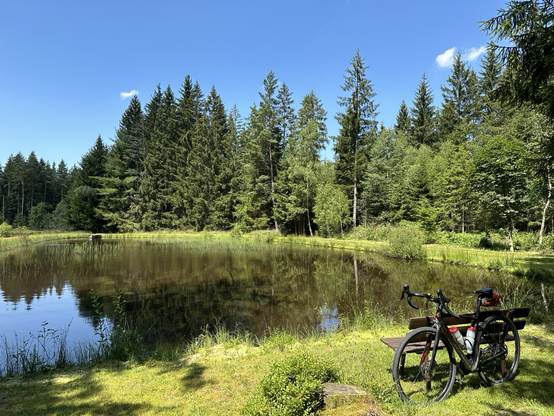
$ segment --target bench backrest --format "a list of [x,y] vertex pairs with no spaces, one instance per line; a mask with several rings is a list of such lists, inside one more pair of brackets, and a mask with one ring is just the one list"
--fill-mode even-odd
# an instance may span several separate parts
[[[521,308],[516,308],[497,310],[498,309],[490,310],[482,310],[480,313],[480,320],[483,320],[492,315],[498,313],[509,316],[513,320],[526,317],[528,316],[530,309],[529,307],[519,307]],[[474,313],[464,313],[460,314],[461,318],[449,317],[445,317],[445,322],[447,326],[456,325],[470,324]],[[410,318],[408,328],[409,330],[432,325],[433,321],[433,317],[429,316],[424,317],[418,317]]]

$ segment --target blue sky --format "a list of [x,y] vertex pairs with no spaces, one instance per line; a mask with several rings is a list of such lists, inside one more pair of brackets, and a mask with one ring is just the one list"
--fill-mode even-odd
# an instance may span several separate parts
[[[369,67],[366,74],[373,84],[379,113],[378,120],[388,127],[393,126],[402,99],[411,107],[414,92],[425,72],[438,106],[441,102],[441,89],[450,74],[449,57],[457,51],[479,72],[483,49],[490,40],[477,23],[495,16],[506,1],[384,0],[225,0],[180,1],[102,0],[91,1],[67,0],[0,0],[0,164],[4,164],[10,155],[20,152],[26,157],[34,150],[38,158],[57,163],[62,159],[71,166],[78,163],[99,136],[109,145],[132,93],[137,93],[143,106],[149,101],[157,85],[164,89],[170,85],[176,95],[186,75],[199,83],[206,96],[214,85],[229,110],[236,104],[242,116],[247,118],[251,106],[258,102],[264,79],[270,70],[291,89],[297,110],[303,97],[313,89],[328,113],[329,136],[339,133],[334,117],[339,109],[336,100],[342,92],[343,77],[357,48]],[[333,158],[329,150],[324,156]]]

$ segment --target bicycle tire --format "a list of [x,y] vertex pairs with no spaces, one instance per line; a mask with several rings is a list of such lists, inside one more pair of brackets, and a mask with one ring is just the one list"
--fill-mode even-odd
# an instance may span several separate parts
[[499,385],[514,378],[515,377],[519,362],[520,352],[520,340],[518,331],[513,321],[504,315],[498,314],[489,317],[482,322],[478,341],[480,350],[480,361],[478,371],[480,378],[489,386]]
[[[445,399],[451,391],[455,381],[456,371],[456,362],[454,353],[449,343],[443,344],[441,340],[440,330],[437,338],[437,331],[431,327],[421,327],[407,334],[401,342],[394,355],[392,370],[393,380],[400,398],[405,402],[417,405],[425,405]],[[430,363],[435,342],[439,342],[434,364]]]

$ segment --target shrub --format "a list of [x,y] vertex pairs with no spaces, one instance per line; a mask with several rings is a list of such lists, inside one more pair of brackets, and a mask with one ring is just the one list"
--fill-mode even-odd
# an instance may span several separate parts
[[411,259],[418,259],[425,258],[426,254],[423,245],[425,241],[425,232],[423,231],[415,224],[407,222],[402,222],[400,225],[390,230],[389,235],[389,243],[388,254],[397,257]]
[[8,224],[4,222],[0,224],[0,237],[10,237],[12,233],[12,227]]
[[272,364],[268,374],[264,376],[254,394],[249,400],[242,411],[242,415],[267,415],[271,414],[280,415],[308,415],[313,414],[323,406],[322,382],[337,380],[337,371],[330,363],[305,353],[301,353]]

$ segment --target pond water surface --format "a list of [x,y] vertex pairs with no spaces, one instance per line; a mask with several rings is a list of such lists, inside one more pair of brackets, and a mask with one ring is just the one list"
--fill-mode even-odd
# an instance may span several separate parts
[[94,311],[89,291],[94,289],[101,296],[107,316],[113,320],[114,286],[122,290],[128,317],[136,326],[146,341],[174,342],[190,338],[221,324],[230,330],[239,328],[259,336],[269,328],[285,328],[290,330],[329,329],[337,325],[339,316],[351,317],[364,308],[394,318],[411,316],[416,313],[405,302],[398,302],[402,287],[407,282],[413,291],[428,292],[440,287],[453,301],[451,305],[455,311],[471,297],[472,290],[498,282],[499,278],[486,271],[437,263],[397,260],[370,253],[330,249],[307,248],[293,245],[223,241],[197,238],[190,241],[176,241],[121,239],[104,239],[100,241],[68,240],[23,247],[0,254],[0,335],[9,343],[18,337],[37,333],[43,328],[68,328],[67,343],[94,341]]

